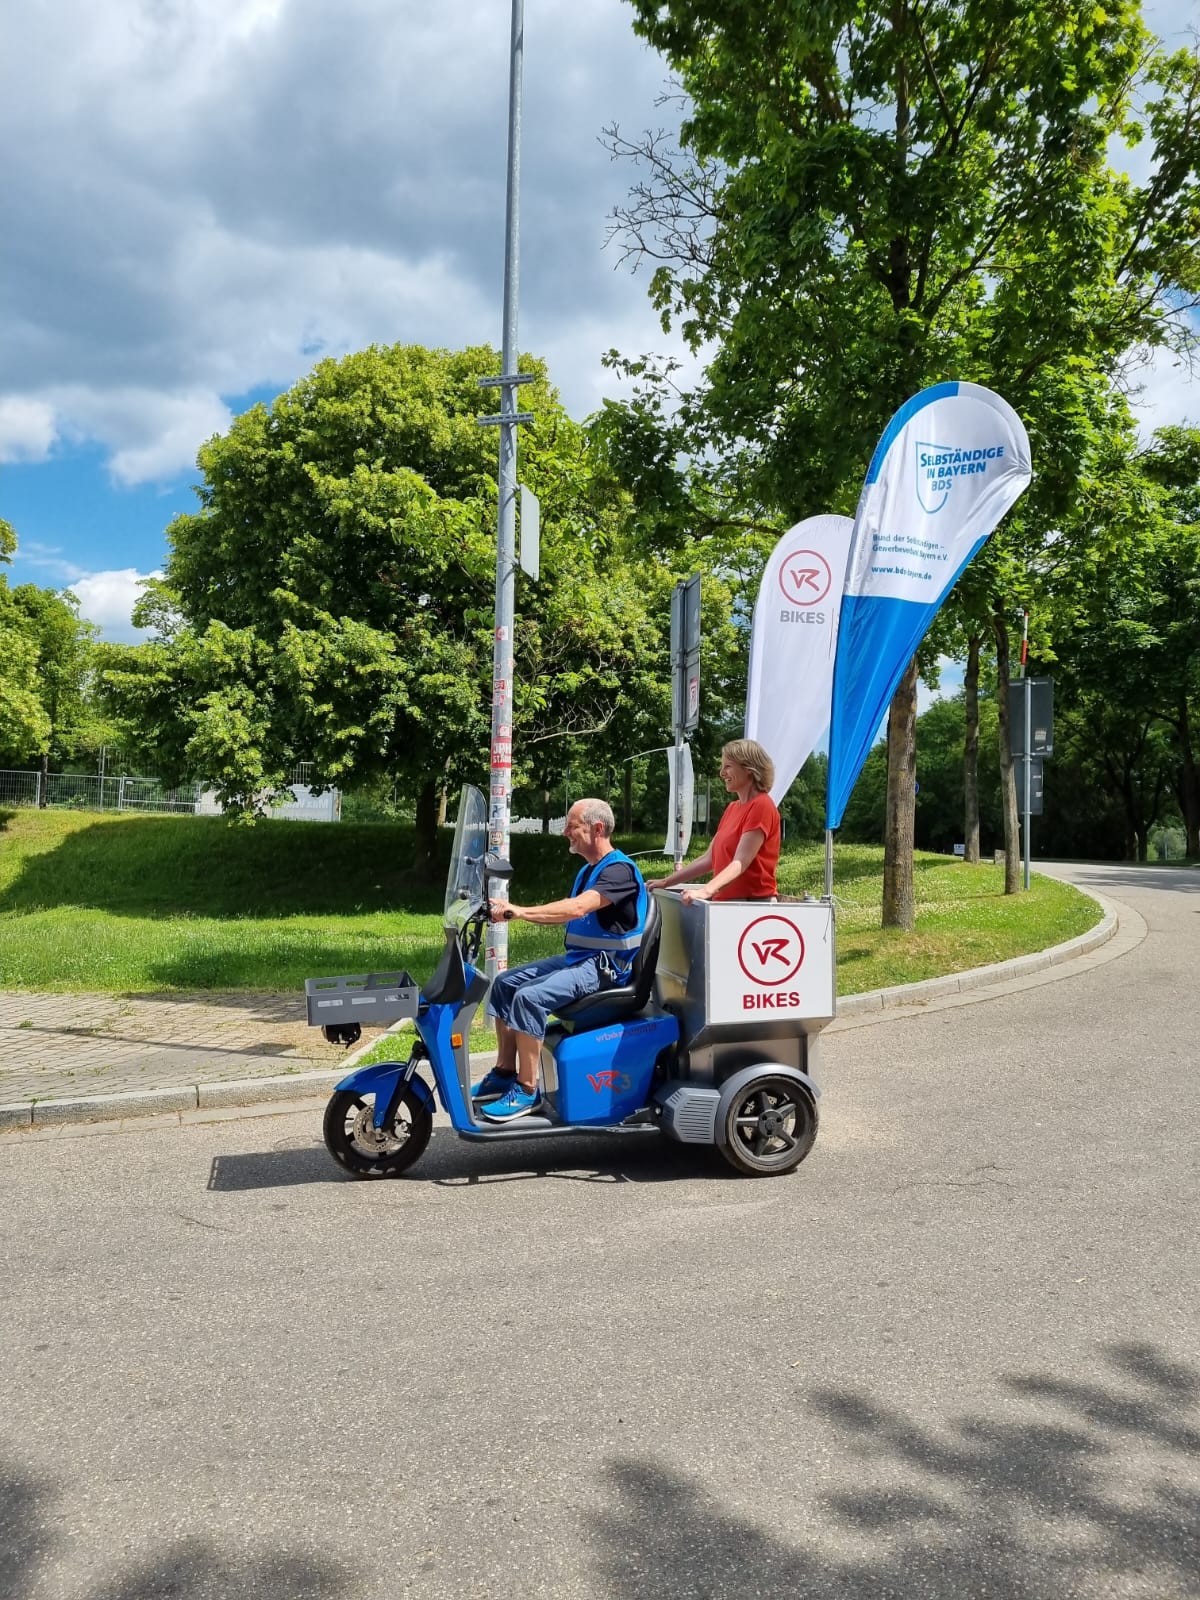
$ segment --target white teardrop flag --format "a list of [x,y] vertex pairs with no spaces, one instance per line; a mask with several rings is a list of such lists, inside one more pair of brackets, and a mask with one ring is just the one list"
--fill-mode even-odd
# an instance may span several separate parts
[[854,524],[848,516],[824,515],[803,520],[780,538],[764,570],[754,613],[751,640],[744,735],[759,742],[772,757],[777,774],[770,797],[779,804],[829,724],[835,644],[849,542]]

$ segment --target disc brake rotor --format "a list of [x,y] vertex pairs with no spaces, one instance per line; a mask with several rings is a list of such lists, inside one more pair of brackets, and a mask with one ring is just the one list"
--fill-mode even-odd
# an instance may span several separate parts
[[[352,1137],[354,1143],[364,1150],[380,1153],[389,1153],[397,1149],[402,1145],[407,1134],[406,1128],[403,1136],[396,1138],[395,1133],[376,1128],[373,1121],[373,1107],[368,1104],[359,1109],[355,1119]],[[399,1127],[406,1127],[401,1122]]]

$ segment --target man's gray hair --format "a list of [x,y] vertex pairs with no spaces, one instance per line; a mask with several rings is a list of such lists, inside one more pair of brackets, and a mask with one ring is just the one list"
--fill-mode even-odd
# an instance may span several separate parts
[[615,818],[611,806],[601,799],[590,798],[579,801],[581,819],[590,826],[601,823],[605,838],[611,838],[615,828]]

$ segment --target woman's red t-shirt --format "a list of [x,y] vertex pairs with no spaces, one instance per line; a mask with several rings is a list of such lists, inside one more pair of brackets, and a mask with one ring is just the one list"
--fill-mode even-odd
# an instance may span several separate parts
[[761,793],[744,802],[734,800],[728,805],[721,819],[711,847],[714,875],[720,872],[734,858],[740,838],[747,832],[760,831],[764,837],[758,853],[737,878],[717,891],[713,898],[717,901],[772,897],[778,893],[775,873],[779,855],[781,834],[779,814],[768,794]]

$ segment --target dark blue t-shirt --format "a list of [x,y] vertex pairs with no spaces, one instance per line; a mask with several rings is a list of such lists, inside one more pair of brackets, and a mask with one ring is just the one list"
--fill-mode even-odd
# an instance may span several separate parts
[[604,859],[598,869],[585,867],[584,880],[587,889],[594,889],[612,903],[597,909],[596,916],[605,933],[626,934],[637,928],[637,909],[639,886],[637,870],[630,862]]

